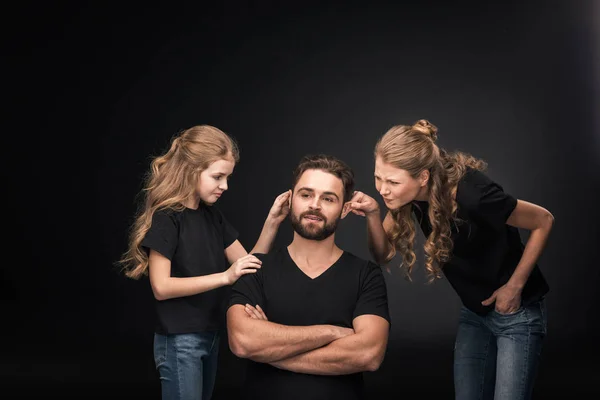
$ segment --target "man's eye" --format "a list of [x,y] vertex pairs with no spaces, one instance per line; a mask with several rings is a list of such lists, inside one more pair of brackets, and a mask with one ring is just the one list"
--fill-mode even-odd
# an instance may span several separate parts
[[325,198],[324,199],[324,200],[329,202],[333,202],[333,199],[327,197]]
[[393,185],[397,185],[400,183],[398,182],[390,181],[389,183]]

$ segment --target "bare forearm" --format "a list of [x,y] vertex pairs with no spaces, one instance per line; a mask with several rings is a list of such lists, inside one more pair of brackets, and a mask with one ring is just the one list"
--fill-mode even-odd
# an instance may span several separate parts
[[390,261],[392,253],[392,246],[383,227],[379,212],[371,214],[368,214],[366,219],[367,221],[368,246],[371,253],[377,263],[384,264]]
[[520,288],[524,287],[530,275],[546,244],[550,231],[549,227],[543,227],[531,231],[529,238],[526,244],[520,261],[508,282],[508,285]]
[[169,277],[160,282],[156,282],[152,285],[154,294],[156,299],[161,301],[173,298],[189,296],[205,292],[227,285],[224,273],[215,273],[215,274],[193,277],[186,277],[182,278],[174,277]]
[[270,251],[275,238],[279,228],[279,223],[267,218],[264,224],[259,238],[250,253],[261,253],[266,254]]
[[298,373],[322,375],[340,375],[349,374],[366,371],[373,371],[378,368],[383,358],[385,346],[380,344],[367,345],[361,342],[355,334],[335,341],[326,346],[301,354],[271,363],[275,367]]
[[229,343],[233,353],[242,358],[248,358],[258,362],[263,362],[267,363],[286,358],[318,348],[327,344],[340,337],[340,328],[330,325],[294,326],[288,326],[261,320],[255,320],[238,313],[244,310],[239,308],[228,311],[228,325]]

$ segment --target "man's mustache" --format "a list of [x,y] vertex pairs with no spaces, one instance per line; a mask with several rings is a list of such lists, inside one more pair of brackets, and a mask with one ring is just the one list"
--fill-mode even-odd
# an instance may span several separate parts
[[327,220],[325,216],[319,212],[317,211],[306,211],[300,215],[300,219],[301,218],[308,216],[314,216],[319,218],[325,221]]

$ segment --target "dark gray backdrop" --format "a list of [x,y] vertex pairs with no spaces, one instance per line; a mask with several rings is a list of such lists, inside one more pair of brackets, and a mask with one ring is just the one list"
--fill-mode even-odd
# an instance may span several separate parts
[[[447,149],[467,151],[489,162],[489,175],[516,197],[545,206],[557,221],[540,265],[552,289],[548,296],[549,332],[535,398],[571,398],[599,392],[594,383],[599,371],[592,354],[597,351],[598,270],[597,266],[600,134],[598,129],[599,57],[598,7],[591,1],[566,2],[497,2],[394,5],[390,3],[306,3],[285,6],[264,2],[155,6],[102,5],[83,2],[49,6],[25,2],[6,10],[5,18],[15,24],[4,31],[7,72],[4,77],[6,164],[3,170],[6,192],[4,197],[8,258],[2,269],[3,353],[0,370],[3,387],[18,388],[22,396],[53,392],[74,397],[98,396],[159,398],[159,383],[152,362],[152,298],[147,281],[125,280],[112,266],[126,247],[126,235],[150,157],[164,150],[171,136],[181,129],[203,123],[215,125],[238,139],[242,158],[219,205],[239,231],[242,244],[251,249],[274,197],[289,188],[292,169],[303,154],[321,152],[337,155],[355,168],[358,189],[375,196],[372,152],[376,139],[392,126],[426,118],[439,127],[439,144]],[[386,275],[393,323],[387,356],[380,370],[365,376],[371,392],[381,398],[452,397],[452,351],[459,301],[445,280],[427,286],[420,272],[410,284],[397,271]],[[233,397],[243,374],[243,362],[234,357],[223,342],[215,399]],[[339,246],[368,258],[364,219],[352,215],[341,223],[337,236]],[[276,245],[286,245],[291,238],[291,228],[284,222]]]

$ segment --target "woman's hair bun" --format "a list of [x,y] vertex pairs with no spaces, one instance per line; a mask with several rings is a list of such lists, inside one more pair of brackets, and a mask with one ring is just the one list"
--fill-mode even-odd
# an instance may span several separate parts
[[435,125],[431,124],[428,120],[424,119],[420,119],[413,124],[412,129],[416,131],[420,132],[431,137],[432,140],[435,141],[437,140],[437,135],[438,129]]

